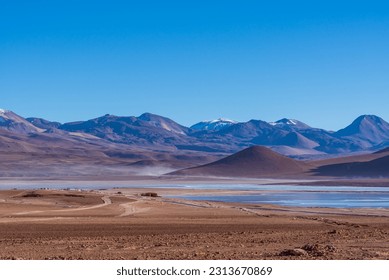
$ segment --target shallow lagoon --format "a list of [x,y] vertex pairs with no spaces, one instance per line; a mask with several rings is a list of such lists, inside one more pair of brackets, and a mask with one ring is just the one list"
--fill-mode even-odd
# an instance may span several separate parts
[[172,196],[170,197],[194,200],[202,200],[245,203],[256,204],[272,204],[285,206],[304,207],[321,207],[344,208],[389,208],[389,188],[385,187],[357,187],[339,186],[335,187],[319,186],[302,186],[280,185],[231,185],[227,186],[215,185],[194,185],[184,187],[189,189],[236,190],[254,191],[249,194],[238,194],[219,195],[215,194],[207,195],[194,195]]
[[41,188],[56,189],[100,189],[123,188],[171,188],[187,190],[214,190],[229,191],[228,195],[215,192],[211,194],[200,194],[168,196],[174,198],[181,198],[191,200],[203,200],[260,204],[272,204],[286,206],[314,207],[355,208],[389,208],[389,187],[366,187],[344,186],[305,186],[283,185],[234,184],[140,184],[120,182],[66,182],[56,182],[22,183],[4,183],[0,184],[0,189],[37,189]]

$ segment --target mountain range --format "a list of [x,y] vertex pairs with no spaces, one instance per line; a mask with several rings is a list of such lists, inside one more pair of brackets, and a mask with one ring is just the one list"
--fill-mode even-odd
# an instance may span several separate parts
[[[95,172],[103,173],[108,172],[106,166],[112,166],[112,175],[120,168],[120,174],[128,172],[127,168],[164,167],[158,173],[162,173],[188,167],[210,163],[253,146],[264,146],[284,156],[306,160],[331,158],[353,154],[371,153],[389,147],[389,124],[380,117],[372,115],[364,115],[359,117],[348,126],[336,132],[312,127],[299,120],[285,118],[275,122],[268,122],[260,120],[252,120],[245,122],[238,122],[226,119],[199,122],[190,127],[186,127],[168,118],[149,113],[145,113],[138,117],[106,115],[90,120],[65,123],[56,122],[36,117],[24,118],[11,111],[0,109],[0,154],[3,159],[0,165],[0,176],[13,176],[19,174],[28,174],[23,168],[41,176],[45,174],[54,174],[61,169],[58,174],[62,176],[67,169],[69,174],[89,174]],[[325,174],[328,170],[321,169],[317,171]],[[34,168],[30,167],[36,162]]]
[[333,154],[340,154],[378,150],[386,147],[389,142],[389,124],[380,117],[372,115],[364,115],[359,117],[348,126],[335,132],[317,128],[313,128],[301,121],[285,118],[275,122],[267,122],[260,120],[251,120],[247,122],[240,122],[224,119],[200,122],[190,127],[185,127],[168,118],[148,113],[143,114],[138,117],[131,116],[127,117],[116,116],[108,114],[91,120],[65,123],[54,122],[35,117],[26,119],[10,111],[0,109],[0,135],[5,131],[18,134],[44,134],[81,135],[85,138],[108,141],[112,143],[116,143],[156,150],[174,151],[179,150],[229,153],[236,152],[252,145],[258,145],[267,146],[283,154],[296,157],[301,156]]

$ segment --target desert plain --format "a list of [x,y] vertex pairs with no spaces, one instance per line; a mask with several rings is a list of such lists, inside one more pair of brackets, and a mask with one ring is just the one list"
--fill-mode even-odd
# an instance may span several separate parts
[[[115,188],[80,190],[24,189],[0,190],[0,259],[40,259],[45,260],[68,259],[110,259],[114,260],[127,259],[131,260],[166,259],[180,260],[195,259],[225,260],[236,259],[389,259],[389,209],[347,209],[288,207],[266,204],[247,204],[206,201],[191,201],[170,196],[193,194],[213,194],[216,190],[199,190],[168,187],[156,189],[133,185],[131,188]],[[243,191],[225,190],[224,194],[238,194]]]

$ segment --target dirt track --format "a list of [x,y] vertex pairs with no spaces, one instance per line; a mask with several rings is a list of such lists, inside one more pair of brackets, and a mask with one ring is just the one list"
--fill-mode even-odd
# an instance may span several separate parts
[[346,211],[342,210],[297,209],[269,206],[255,206],[234,204],[203,202],[191,202],[161,198],[147,198],[134,195],[140,190],[122,190],[122,195],[114,191],[80,193],[53,191],[41,191],[34,197],[20,191],[0,191],[0,259],[389,259],[389,212],[385,210]]

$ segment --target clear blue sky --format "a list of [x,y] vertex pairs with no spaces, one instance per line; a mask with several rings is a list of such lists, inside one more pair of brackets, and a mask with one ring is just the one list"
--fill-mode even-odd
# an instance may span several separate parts
[[376,114],[389,121],[389,3],[385,1],[203,1],[114,1],[81,1],[77,0],[41,1],[0,0],[0,108],[9,109],[25,117],[36,116],[63,122],[89,119],[108,113],[119,115],[139,115],[144,112],[151,112],[169,117],[184,125],[190,125],[201,120],[223,117],[244,121],[255,119],[271,121],[286,117],[299,119],[313,126],[336,130],[345,126],[360,114]]

